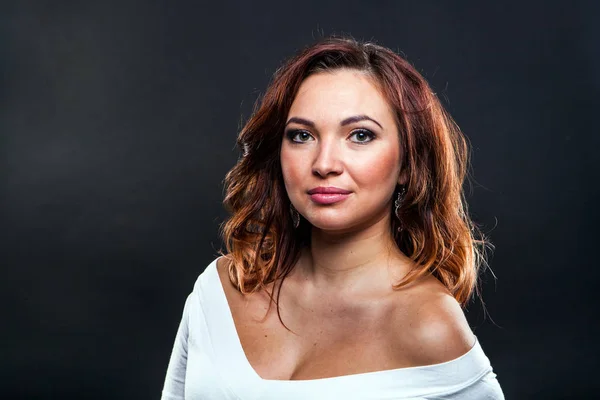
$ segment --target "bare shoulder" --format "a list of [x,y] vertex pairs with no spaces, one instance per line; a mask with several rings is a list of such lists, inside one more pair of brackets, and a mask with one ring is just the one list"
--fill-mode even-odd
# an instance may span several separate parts
[[217,269],[220,273],[218,274],[227,273],[229,264],[230,262],[230,256],[226,255],[222,255],[217,258]]
[[230,280],[229,275],[229,271],[230,265],[232,261],[231,256],[226,254],[217,258],[216,264],[216,268],[221,281],[223,287],[228,294],[234,287]]
[[230,267],[234,260],[233,261],[233,256],[229,254],[225,254],[219,256],[216,261],[216,266],[218,271],[220,275],[224,275],[228,276]]
[[441,363],[453,360],[467,353],[473,346],[475,342],[475,337],[459,303],[437,279],[430,277],[419,284],[406,304],[406,309],[403,313],[404,319],[396,323],[396,334],[404,333],[403,344],[402,348],[409,353],[412,365],[428,365]]

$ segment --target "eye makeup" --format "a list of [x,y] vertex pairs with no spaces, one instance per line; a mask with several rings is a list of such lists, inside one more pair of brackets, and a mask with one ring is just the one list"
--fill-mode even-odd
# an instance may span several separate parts
[[[303,129],[289,129],[284,132],[285,137],[292,143],[299,143],[297,144],[308,142],[310,138],[314,139],[312,135],[307,131]],[[370,142],[374,140],[377,136],[371,131],[367,129],[362,128],[353,130],[350,134],[348,138],[354,137],[359,140],[349,140],[353,143],[361,144],[365,144]]]

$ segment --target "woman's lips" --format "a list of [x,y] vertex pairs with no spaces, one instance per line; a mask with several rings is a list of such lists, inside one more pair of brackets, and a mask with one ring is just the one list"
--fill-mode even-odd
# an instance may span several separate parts
[[309,195],[312,201],[318,204],[331,204],[339,202],[345,200],[351,193],[314,193]]

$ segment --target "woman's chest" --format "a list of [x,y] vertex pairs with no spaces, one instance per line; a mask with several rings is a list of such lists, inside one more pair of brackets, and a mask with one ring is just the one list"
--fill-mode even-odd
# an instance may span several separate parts
[[401,342],[390,335],[391,329],[389,322],[388,310],[383,307],[369,310],[340,310],[333,307],[301,307],[285,300],[280,301],[279,316],[274,303],[269,311],[268,297],[252,296],[239,298],[230,305],[238,336],[247,360],[257,374],[264,379],[291,380],[303,380],[325,378],[399,368],[410,365],[410,360],[402,358]]

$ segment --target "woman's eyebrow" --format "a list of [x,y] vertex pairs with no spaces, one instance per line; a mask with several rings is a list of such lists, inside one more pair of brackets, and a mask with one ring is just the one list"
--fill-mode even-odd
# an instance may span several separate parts
[[[352,116],[345,119],[339,125],[344,126],[353,123],[365,120],[369,120],[373,122],[378,125],[382,129],[383,129],[382,125],[374,119],[366,115],[359,115],[355,116]],[[291,117],[287,122],[285,126],[293,122],[308,126],[314,128],[316,124],[312,121],[308,120],[304,118],[296,117]]]
[[344,126],[353,123],[365,120],[369,120],[373,122],[378,125],[381,129],[383,129],[382,125],[374,119],[366,115],[358,115],[356,116],[348,117],[341,122],[341,125]]

